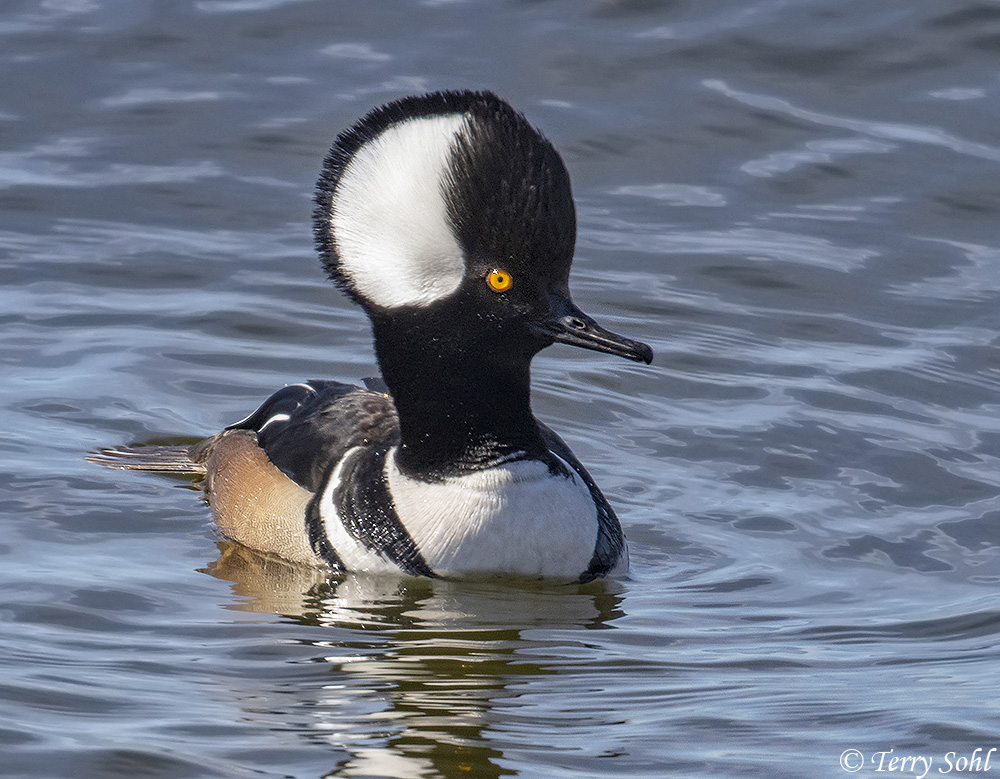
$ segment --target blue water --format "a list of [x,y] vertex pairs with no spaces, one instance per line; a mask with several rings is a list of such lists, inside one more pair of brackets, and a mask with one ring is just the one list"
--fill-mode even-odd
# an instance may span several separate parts
[[[1000,4],[985,0],[710,0],[331,2],[316,0],[11,0],[0,9],[0,776],[9,777],[855,777],[879,778],[925,776],[1000,776],[1000,707],[996,698],[1000,607]],[[142,441],[194,441],[243,416],[276,387],[307,378],[355,379],[375,371],[366,319],[325,280],[310,244],[311,188],[331,138],[376,103],[441,87],[493,88],[523,110],[565,154],[579,203],[580,235],[572,285],[577,303],[613,329],[653,344],[653,367],[555,346],[535,361],[535,411],[568,440],[617,508],[631,545],[631,579],[577,588],[315,577],[218,541],[199,493],[185,479],[99,470],[82,459],[91,448]]]

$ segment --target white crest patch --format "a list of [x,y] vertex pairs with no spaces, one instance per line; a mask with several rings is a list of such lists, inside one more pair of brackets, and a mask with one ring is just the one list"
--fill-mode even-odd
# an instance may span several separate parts
[[462,251],[447,220],[443,186],[454,138],[466,122],[464,114],[409,119],[384,131],[378,137],[361,147],[344,169],[334,194],[331,224],[343,272],[360,295],[383,307],[426,304],[455,292],[464,277],[465,265]]

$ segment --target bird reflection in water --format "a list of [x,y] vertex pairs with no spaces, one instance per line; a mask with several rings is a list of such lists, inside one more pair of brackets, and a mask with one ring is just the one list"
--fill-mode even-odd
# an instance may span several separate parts
[[[203,571],[233,584],[234,609],[282,615],[304,631],[290,627],[289,640],[306,649],[296,664],[309,670],[290,692],[287,672],[253,680],[266,688],[249,691],[242,716],[261,719],[261,700],[268,700],[267,722],[288,722],[287,729],[336,753],[327,776],[399,777],[452,776],[497,777],[514,774],[495,744],[517,742],[538,758],[552,747],[538,744],[539,719],[553,714],[552,729],[576,723],[585,713],[574,713],[564,700],[548,706],[539,697],[565,686],[568,696],[580,679],[567,679],[564,686],[549,680],[536,694],[534,678],[583,670],[565,656],[576,648],[583,658],[589,656],[587,631],[610,628],[623,613],[624,586],[603,580],[573,586],[491,580],[464,582],[348,574],[330,578],[325,571],[290,564],[220,541],[221,556]],[[593,674],[584,672],[585,683],[593,686]]]

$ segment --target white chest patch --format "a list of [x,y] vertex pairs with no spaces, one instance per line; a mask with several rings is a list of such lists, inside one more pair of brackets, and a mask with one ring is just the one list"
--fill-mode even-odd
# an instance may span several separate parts
[[344,169],[333,197],[333,212],[330,217],[343,272],[361,295],[383,307],[425,304],[456,291],[465,274],[464,256],[447,220],[443,186],[455,137],[467,121],[462,114],[411,119],[389,128],[359,150]]
[[597,510],[587,487],[572,470],[569,478],[551,475],[546,464],[536,461],[520,461],[434,483],[412,480],[396,468],[394,448],[386,459],[386,478],[398,515],[432,570],[444,576],[485,573],[506,573],[514,575],[576,579],[585,571],[594,553],[598,530]]

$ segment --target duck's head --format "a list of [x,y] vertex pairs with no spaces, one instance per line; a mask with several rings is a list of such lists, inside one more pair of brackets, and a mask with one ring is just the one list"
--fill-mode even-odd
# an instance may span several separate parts
[[435,348],[449,352],[530,356],[551,343],[561,342],[648,363],[653,359],[651,347],[604,330],[571,301],[568,278],[574,250],[576,225],[569,175],[557,151],[524,117],[492,93],[460,91],[406,98],[375,109],[338,138],[325,161],[316,196],[315,233],[324,264],[331,278],[365,309],[375,326],[376,338],[393,339],[395,349],[435,341]]

